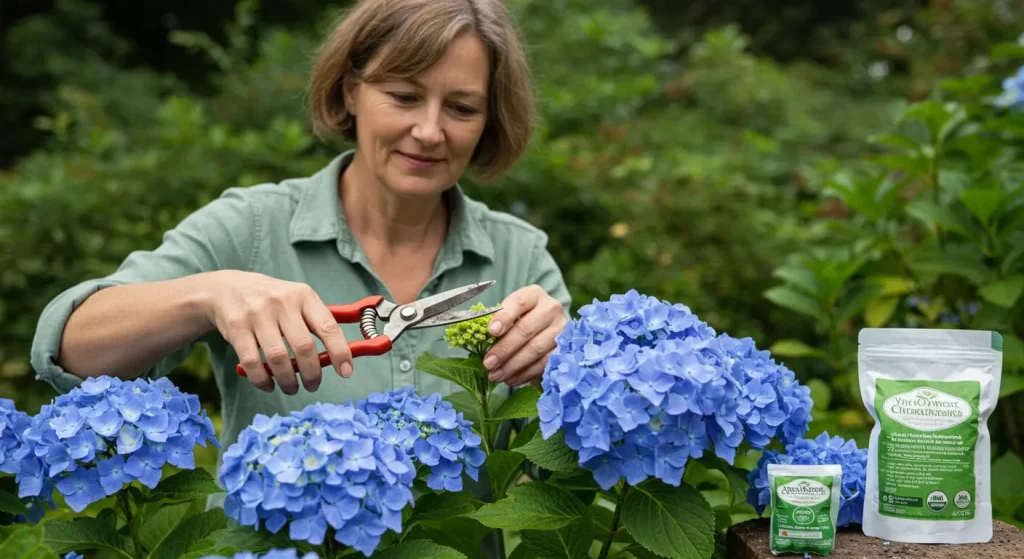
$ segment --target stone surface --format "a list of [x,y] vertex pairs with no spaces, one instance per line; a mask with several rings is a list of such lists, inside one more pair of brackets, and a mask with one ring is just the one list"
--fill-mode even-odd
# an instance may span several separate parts
[[[944,544],[911,544],[892,542],[886,545],[885,541],[865,536],[859,529],[840,529],[835,548],[829,559],[896,559],[900,558],[943,559],[1015,559],[1024,557],[1024,531],[996,520],[993,524],[993,537],[990,542],[982,544],[948,545]],[[776,559],[769,549],[769,519],[757,519],[731,527],[727,537],[727,559]],[[778,557],[802,557],[802,554],[786,554]]]

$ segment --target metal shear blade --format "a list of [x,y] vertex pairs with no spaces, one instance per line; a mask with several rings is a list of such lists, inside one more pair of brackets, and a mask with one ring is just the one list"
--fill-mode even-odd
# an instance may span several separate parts
[[[385,330],[385,334],[395,338],[405,329],[425,328],[450,324],[487,315],[497,311],[501,307],[495,307],[481,310],[451,311],[452,308],[471,299],[478,294],[495,284],[494,279],[445,291],[397,308],[392,312]],[[415,315],[406,316],[406,309],[411,309],[415,311]]]

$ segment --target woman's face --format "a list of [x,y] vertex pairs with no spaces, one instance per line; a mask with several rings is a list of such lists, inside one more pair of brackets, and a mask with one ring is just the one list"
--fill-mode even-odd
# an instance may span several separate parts
[[438,193],[457,182],[467,167],[487,122],[488,62],[486,47],[475,34],[467,33],[455,40],[442,57],[434,66],[410,80],[376,83],[360,83],[353,88],[348,99],[349,110],[354,114],[357,125],[357,157],[361,157],[381,185],[399,195],[423,196]]

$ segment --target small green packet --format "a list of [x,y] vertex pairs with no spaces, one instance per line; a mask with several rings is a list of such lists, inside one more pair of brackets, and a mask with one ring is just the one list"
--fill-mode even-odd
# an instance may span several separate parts
[[771,493],[771,516],[770,549],[774,556],[786,553],[811,553],[819,555],[828,555],[834,550],[837,518],[839,513],[842,472],[842,465],[818,465],[768,464],[767,470]]

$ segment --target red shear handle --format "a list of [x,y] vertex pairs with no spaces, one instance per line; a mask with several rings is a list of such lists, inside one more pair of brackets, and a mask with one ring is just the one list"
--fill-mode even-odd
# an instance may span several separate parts
[[376,307],[385,298],[381,295],[368,296],[356,302],[350,304],[336,305],[328,305],[327,307],[337,322],[342,323],[355,323],[360,321],[362,311],[366,309]]
[[[366,357],[372,355],[383,355],[391,350],[391,338],[384,336],[378,336],[370,340],[357,340],[353,342],[349,342],[348,347],[352,352],[352,357]],[[331,364],[331,357],[325,350],[316,355],[320,358],[320,366],[325,367]],[[235,365],[235,372],[241,377],[247,376],[241,364]],[[263,369],[270,375],[274,374],[269,364],[263,363]],[[297,373],[299,370],[299,365],[293,357],[292,362],[292,367]]]

